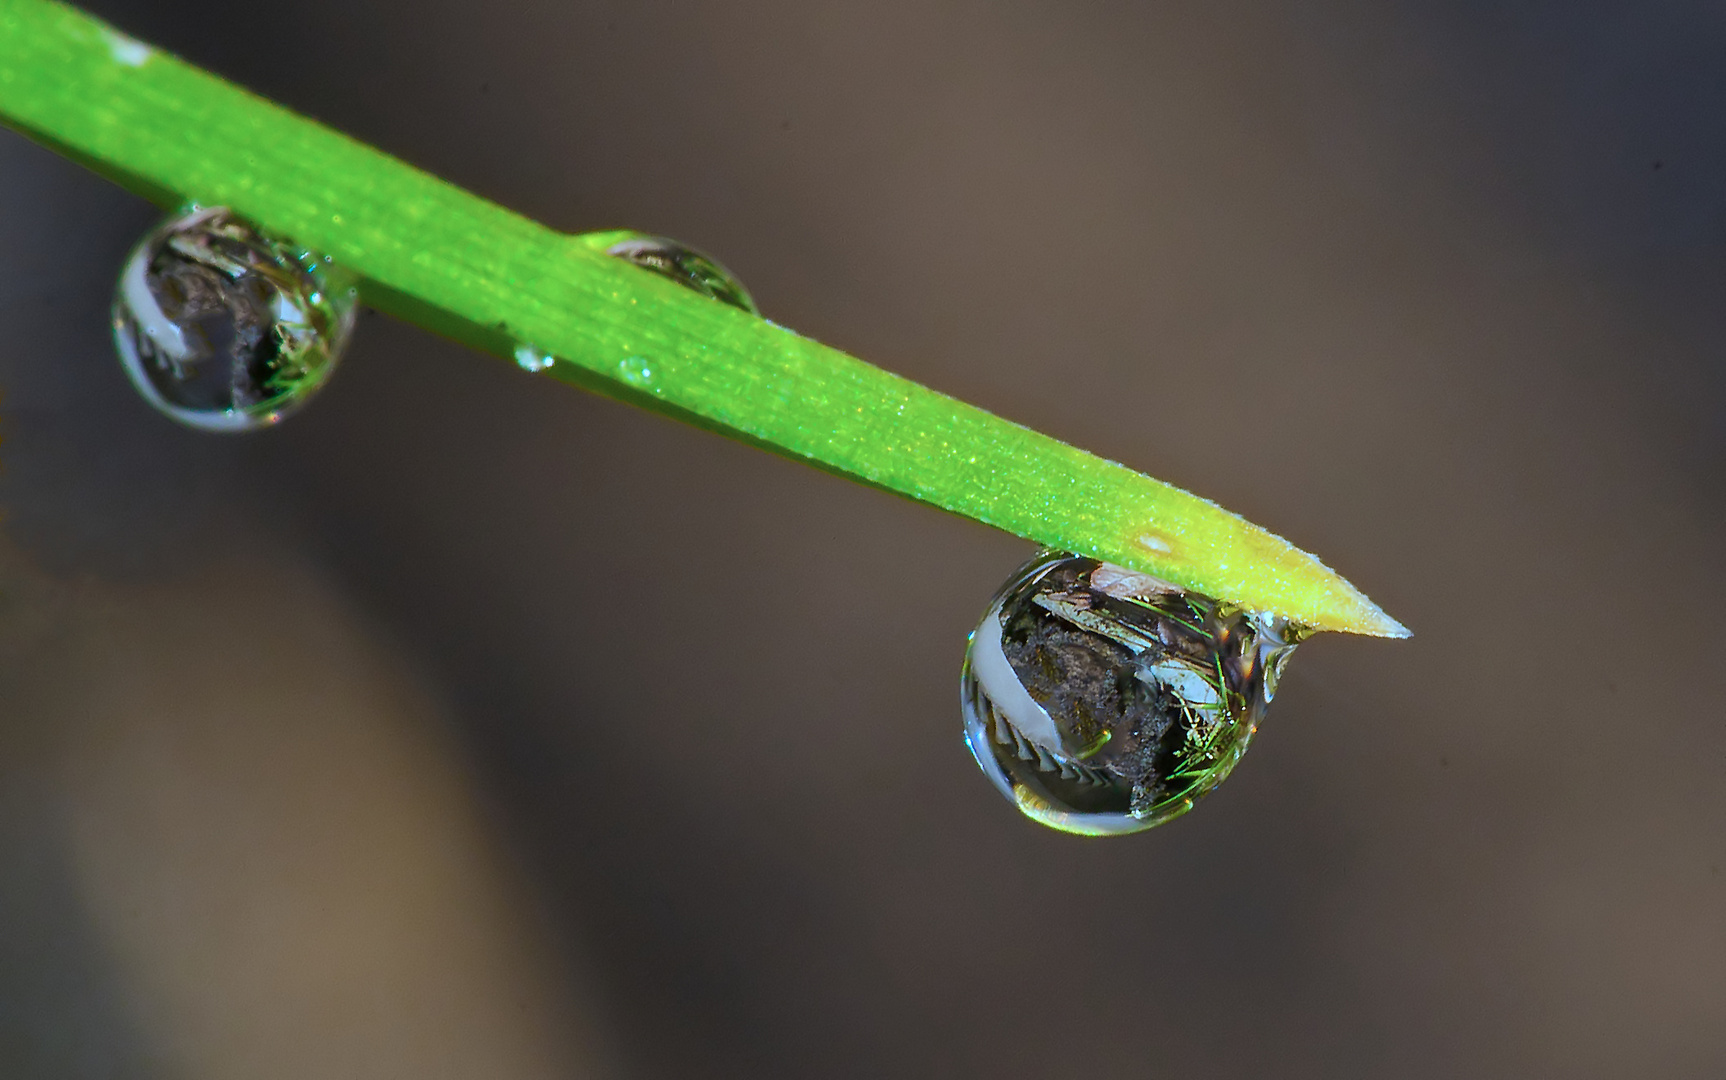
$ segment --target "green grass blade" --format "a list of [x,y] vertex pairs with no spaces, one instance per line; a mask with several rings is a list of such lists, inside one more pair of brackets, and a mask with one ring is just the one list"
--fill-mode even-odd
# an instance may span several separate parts
[[366,303],[505,359],[524,341],[558,358],[545,374],[647,407],[1060,549],[1094,556],[1322,629],[1401,637],[1406,631],[1320,561],[1213,503],[1000,418],[685,289],[460,189],[125,36],[73,8],[40,0],[0,0],[0,120],[163,205],[225,205],[270,231],[324,253],[360,275]]

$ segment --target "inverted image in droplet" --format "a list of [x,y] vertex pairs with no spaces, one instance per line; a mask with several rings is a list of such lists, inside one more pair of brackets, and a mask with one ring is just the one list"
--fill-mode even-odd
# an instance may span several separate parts
[[971,638],[962,673],[961,697],[967,743],[986,775],[1026,816],[1057,829],[1091,836],[1146,830],[1182,814],[1226,777],[1243,754],[1275,690],[1277,676],[1305,630],[1276,617],[1253,613],[1140,573],[1064,553],[1044,551],[1019,570],[997,594]]
[[220,207],[196,209],[171,218],[149,234],[131,254],[119,280],[113,311],[113,334],[125,371],[141,394],[160,411],[181,422],[206,431],[243,432],[269,426],[300,407],[328,381],[350,334],[355,310],[353,282],[322,257],[263,234]]
[[605,248],[607,253],[659,274],[702,294],[753,314],[760,314],[753,299],[736,276],[708,255],[667,238],[643,234],[634,234]]

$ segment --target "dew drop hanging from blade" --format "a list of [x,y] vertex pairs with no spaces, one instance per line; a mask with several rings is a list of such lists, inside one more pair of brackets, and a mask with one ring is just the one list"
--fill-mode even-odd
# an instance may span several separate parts
[[223,207],[193,208],[172,217],[148,234],[128,258],[118,283],[111,321],[116,347],[129,379],[144,398],[165,415],[200,430],[229,433],[254,431],[274,424],[303,405],[328,382],[352,331],[357,295],[352,280],[323,257],[257,231]]
[[998,592],[970,639],[960,678],[966,741],[984,774],[1027,816],[1054,829],[1088,835],[1111,835],[1142,831],[1181,815],[1228,776],[1256,731],[1290,653],[1307,632],[1300,626],[1188,591],[1165,581],[1096,560],[1045,550],[1028,562]]

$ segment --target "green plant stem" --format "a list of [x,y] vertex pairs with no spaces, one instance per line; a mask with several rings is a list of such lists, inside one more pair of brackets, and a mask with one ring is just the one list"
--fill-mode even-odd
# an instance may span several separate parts
[[141,43],[70,7],[41,0],[0,0],[0,119],[165,207],[189,202],[227,206],[264,229],[328,255],[362,277],[362,298],[374,307],[503,358],[525,343],[557,358],[545,373],[1064,550],[1097,557],[1318,628],[1399,637],[1407,632],[1320,561],[1213,503],[1000,418],[676,285],[455,187]]

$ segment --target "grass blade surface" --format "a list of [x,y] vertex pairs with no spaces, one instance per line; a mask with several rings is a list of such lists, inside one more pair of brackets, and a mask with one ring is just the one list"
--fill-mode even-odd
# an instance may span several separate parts
[[576,237],[555,232],[149,47],[70,7],[41,0],[0,0],[0,120],[161,204],[227,205],[265,229],[326,254],[361,276],[365,303],[506,359],[524,342],[557,358],[544,375],[621,398],[1063,550],[1101,558],[1318,628],[1399,637],[1407,631],[1314,557],[1206,500],[963,403],[605,255]]

